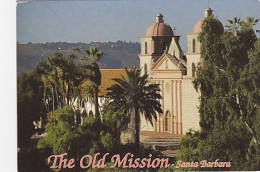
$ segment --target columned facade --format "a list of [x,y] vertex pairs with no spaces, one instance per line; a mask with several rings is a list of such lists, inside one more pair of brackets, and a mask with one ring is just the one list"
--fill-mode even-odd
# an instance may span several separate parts
[[162,98],[160,101],[162,107],[163,113],[161,114],[157,114],[157,121],[155,121],[154,131],[159,132],[166,132],[174,134],[183,134],[182,130],[182,81],[180,80],[153,80],[155,84],[160,84],[161,94]]
[[[142,69],[142,73],[148,73],[150,81],[153,83],[159,84],[162,98],[160,101],[163,114],[157,114],[157,121],[154,120],[154,125],[149,124],[142,116],[141,121],[141,131],[149,131],[159,133],[167,133],[171,135],[183,135],[190,129],[199,130],[199,115],[198,111],[200,94],[195,89],[192,82],[196,76],[198,65],[203,66],[200,51],[200,43],[197,39],[201,31],[203,22],[206,17],[213,15],[211,9],[207,8],[205,11],[205,16],[196,23],[192,33],[187,34],[188,42],[188,51],[185,56],[179,44],[180,36],[176,36],[170,26],[164,22],[162,14],[157,14],[155,23],[151,24],[146,31],[146,36],[141,38],[141,54],[139,55],[140,61],[140,68]],[[220,22],[220,29],[224,28]]]

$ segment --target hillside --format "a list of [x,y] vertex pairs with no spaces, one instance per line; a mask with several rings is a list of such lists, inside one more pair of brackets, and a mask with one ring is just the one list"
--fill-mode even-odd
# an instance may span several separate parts
[[98,47],[100,51],[105,52],[100,62],[99,61],[100,68],[117,68],[130,67],[134,66],[139,67],[139,60],[138,55],[140,52],[140,45],[141,44],[137,43],[119,41],[115,42],[102,42],[88,43],[90,44],[84,43],[71,43],[63,42],[41,43],[33,43],[21,44],[17,43],[17,71],[18,75],[22,73],[26,73],[33,69],[39,61],[45,58],[55,52],[61,52],[67,54],[71,52],[73,48],[80,48],[81,50],[88,49],[89,46],[94,45]]

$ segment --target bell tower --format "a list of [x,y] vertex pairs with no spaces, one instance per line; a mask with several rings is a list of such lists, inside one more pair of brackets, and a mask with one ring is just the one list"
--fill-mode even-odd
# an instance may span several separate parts
[[201,47],[200,43],[197,38],[198,38],[199,34],[202,30],[202,27],[204,19],[208,17],[213,16],[213,18],[218,25],[217,25],[219,30],[223,32],[224,32],[224,28],[222,24],[218,19],[214,18],[213,14],[213,10],[210,8],[206,8],[204,12],[204,18],[202,18],[199,20],[198,20],[193,29],[193,32],[188,34],[187,33],[188,43],[188,52],[186,53],[187,61],[187,76],[190,77],[195,77],[196,75],[197,66],[200,62],[201,66],[203,64],[203,60],[201,56],[201,51],[200,47]]
[[146,32],[146,36],[142,37],[141,38],[141,52],[139,56],[140,62],[141,73],[143,74],[146,73],[150,74],[151,73],[151,69],[154,63],[163,53],[168,52],[169,46],[170,48],[171,41],[173,37],[173,31],[171,27],[166,23],[164,22],[163,15],[159,13],[156,16],[155,23],[151,24],[148,28]]
[[206,8],[204,12],[204,18],[202,18],[199,20],[198,20],[193,29],[193,32],[188,34],[187,33],[188,45],[188,52],[186,53],[187,61],[187,76],[190,77],[195,77],[196,75],[197,65],[200,63],[202,63],[201,53],[200,46],[201,46],[199,41],[198,40],[199,33],[202,31],[202,26],[204,19],[208,17],[213,15],[213,10],[210,8]]

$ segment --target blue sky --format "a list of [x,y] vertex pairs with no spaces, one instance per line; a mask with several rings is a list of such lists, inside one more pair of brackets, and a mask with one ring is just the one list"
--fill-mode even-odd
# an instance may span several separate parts
[[[88,43],[94,41],[115,41],[119,40],[139,42],[141,36],[144,36],[148,26],[155,21],[155,17],[158,12],[164,14],[164,21],[172,27],[176,27],[176,35],[181,35],[181,43],[184,47],[186,43],[186,33],[191,33],[195,22],[204,16],[204,10],[208,5],[208,0],[111,0],[107,1],[103,0],[93,1],[30,1],[17,4],[17,40],[19,43],[36,42],[54,42],[58,41],[75,42],[84,42]],[[239,17],[243,19],[250,16],[260,19],[260,4],[259,0],[210,0],[210,6],[214,11],[214,15],[225,25],[227,24],[226,20],[235,17]],[[260,29],[260,23],[256,27]]]

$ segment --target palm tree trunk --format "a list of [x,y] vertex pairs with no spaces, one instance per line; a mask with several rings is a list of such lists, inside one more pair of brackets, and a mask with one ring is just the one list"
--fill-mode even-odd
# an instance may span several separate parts
[[135,134],[136,136],[135,125],[136,120],[135,117],[136,119],[135,110],[136,109],[132,108],[131,113],[131,121],[130,126],[131,124],[130,128],[131,126],[131,141],[134,143],[136,143],[136,139]]
[[94,90],[94,96],[93,94],[94,100],[95,112],[95,116],[98,117],[99,115],[99,110],[98,97],[98,92],[96,88]]
[[69,96],[70,90],[70,84],[68,80],[67,83],[67,93],[66,91],[67,104],[69,107],[69,100],[70,94]]
[[245,121],[243,117],[243,113],[240,103],[239,97],[240,96],[236,95],[236,102],[239,108],[240,116],[240,118],[245,125],[248,130],[251,134],[253,138],[255,144],[259,145],[259,143],[258,143],[256,135],[254,131],[253,132],[253,128],[250,127],[246,120]]
[[139,153],[140,136],[139,137],[140,131],[140,116],[139,116],[137,108],[135,108],[135,143],[136,149]]
[[[46,99],[46,89],[47,89],[45,85],[44,88],[44,96],[43,101],[45,108],[47,108]],[[48,110],[49,112],[49,109]]]
[[238,32],[236,28],[234,30],[234,37],[238,38],[237,37],[238,33],[236,32]]
[[54,90],[54,86],[52,86],[52,104],[53,102],[52,108],[52,112],[54,120],[54,125],[55,123],[54,111],[55,109],[55,97]]
[[140,141],[139,131],[140,133],[140,119],[137,108],[132,108],[131,115],[131,140],[134,144],[137,152],[139,152],[139,147],[140,149],[139,145]]
[[59,98],[57,88],[55,85],[55,89],[56,101],[56,105],[58,109],[59,106]]

